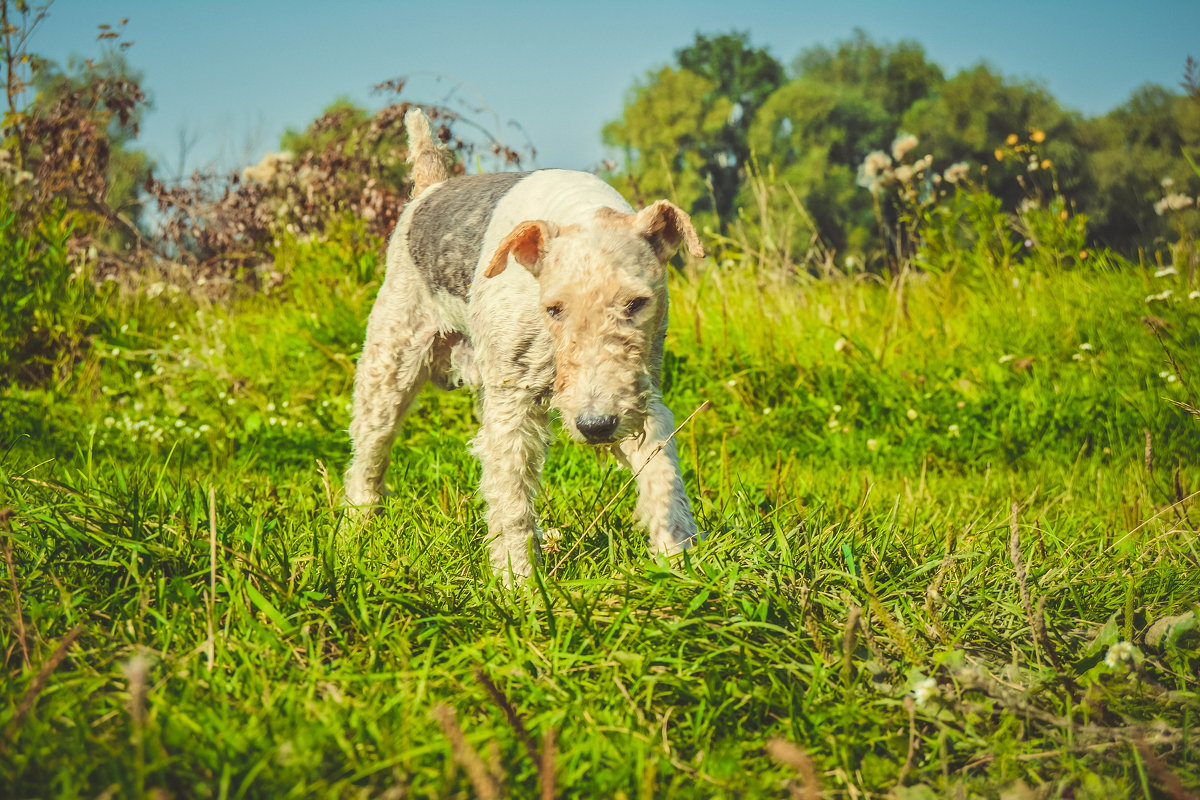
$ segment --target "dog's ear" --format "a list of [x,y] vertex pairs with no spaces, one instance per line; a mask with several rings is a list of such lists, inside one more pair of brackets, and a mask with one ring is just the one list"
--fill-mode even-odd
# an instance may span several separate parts
[[634,214],[626,214],[612,209],[602,208],[596,214],[605,223],[630,230],[646,239],[651,246],[657,258],[664,263],[678,250],[681,244],[685,245],[688,252],[693,258],[703,258],[705,251],[688,214],[667,200],[660,200]]
[[484,272],[484,277],[491,278],[503,272],[506,268],[510,254],[535,277],[539,276],[541,269],[541,261],[545,253],[548,241],[558,234],[558,227],[552,223],[541,220],[533,220],[520,223],[502,240]]

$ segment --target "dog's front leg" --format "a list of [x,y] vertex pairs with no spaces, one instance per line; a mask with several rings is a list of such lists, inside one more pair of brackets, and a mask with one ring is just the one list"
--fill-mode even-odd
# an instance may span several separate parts
[[650,399],[643,437],[628,439],[620,443],[617,452],[626,465],[636,474],[639,497],[635,511],[638,522],[648,530],[652,551],[673,554],[693,545],[697,537],[697,529],[681,474],[674,440],[669,438],[674,430],[674,417],[657,395]]
[[530,550],[532,541],[539,533],[536,518],[536,503],[540,490],[541,473],[549,443],[549,419],[545,406],[537,403],[534,392],[509,386],[487,387],[483,392],[481,408],[482,423],[480,431],[473,443],[473,448],[482,465],[481,491],[487,506],[486,515],[492,567],[507,583],[530,576],[532,569]]

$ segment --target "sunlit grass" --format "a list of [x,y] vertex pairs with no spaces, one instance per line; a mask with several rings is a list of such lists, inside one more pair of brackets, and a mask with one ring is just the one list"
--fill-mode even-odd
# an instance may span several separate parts
[[[405,424],[387,480],[393,495],[385,514],[356,536],[337,509],[355,354],[379,274],[372,255],[285,242],[278,262],[286,277],[276,292],[223,301],[128,296],[111,307],[107,337],[60,391],[5,390],[0,495],[5,564],[0,770],[4,796],[394,796],[480,795],[438,705],[448,706],[473,752],[512,797],[536,794],[539,767],[503,708],[508,703],[541,752],[553,730],[556,797],[777,797],[803,790],[805,758],[827,796],[995,796],[1005,790],[1107,797],[1164,792],[1172,775],[1195,790],[1200,547],[1194,526],[1200,425],[1171,400],[1189,401],[1186,366],[1200,362],[1200,317],[1184,275],[1158,277],[1131,267],[1043,271],[1033,259],[1007,274],[906,273],[902,280],[846,276],[815,282],[757,265],[701,265],[673,278],[666,398],[679,420],[711,401],[679,435],[681,460],[707,542],[672,565],[652,559],[630,521],[630,496],[603,511],[627,479],[610,460],[561,441],[547,464],[542,520],[564,537],[532,584],[511,594],[496,585],[485,564],[470,395],[427,393]],[[803,750],[791,762],[774,738]]]

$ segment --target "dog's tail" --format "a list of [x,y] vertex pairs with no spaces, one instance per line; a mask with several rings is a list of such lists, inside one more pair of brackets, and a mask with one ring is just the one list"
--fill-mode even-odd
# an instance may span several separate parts
[[435,141],[427,118],[420,108],[413,108],[405,115],[405,123],[408,136],[408,161],[412,165],[411,176],[413,183],[412,197],[416,198],[430,186],[446,180],[449,176],[441,148]]

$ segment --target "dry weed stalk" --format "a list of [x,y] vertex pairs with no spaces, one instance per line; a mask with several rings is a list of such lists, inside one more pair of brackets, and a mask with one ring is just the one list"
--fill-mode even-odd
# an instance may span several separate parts
[[[14,603],[14,619],[18,641],[22,654],[22,667],[30,664],[20,593],[9,539],[5,535],[4,542],[4,553],[9,572],[11,590],[13,595]],[[11,508],[0,509],[0,530],[7,535],[11,530],[9,519],[14,513]]]
[[450,742],[454,759],[463,769],[479,797],[483,800],[499,800],[502,795],[502,776],[493,773],[484,763],[481,757],[467,741],[465,735],[456,720],[454,711],[444,704],[440,704],[431,711]]
[[76,625],[61,641],[58,646],[43,665],[23,696],[9,724],[4,741],[0,743],[0,751],[6,750],[21,723],[31,710],[37,698],[51,675],[65,657],[70,647],[83,630],[83,625]]
[[811,757],[800,746],[781,738],[771,738],[766,745],[767,754],[776,762],[797,772],[799,777],[799,781],[788,781],[789,792],[794,800],[819,800],[821,793],[820,783]]
[[1027,571],[1021,552],[1021,542],[1019,530],[1019,506],[1015,501],[1012,505],[1010,527],[1010,558],[1014,566],[1021,603],[1027,617],[1036,646],[1045,654],[1055,668],[1061,671],[1062,663],[1048,635],[1044,619],[1045,597],[1041,597],[1035,611],[1028,583]]

